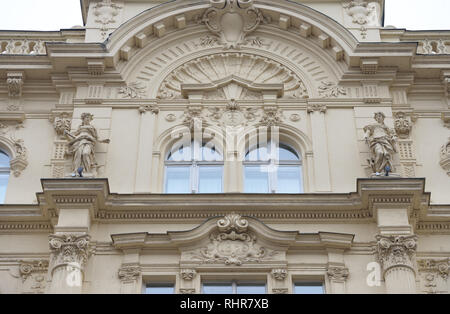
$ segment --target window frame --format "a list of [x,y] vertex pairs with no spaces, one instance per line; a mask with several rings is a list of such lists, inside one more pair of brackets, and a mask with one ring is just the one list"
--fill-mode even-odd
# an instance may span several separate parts
[[[327,294],[326,291],[326,285],[324,281],[322,280],[316,280],[310,279],[312,280],[303,279],[305,280],[293,280],[292,283],[292,290],[293,294],[296,294],[295,291],[296,286],[319,287],[319,286],[322,287],[322,293],[320,294]],[[312,295],[310,294],[302,294],[305,295]]]
[[[191,157],[192,157],[190,161],[177,161],[169,160],[172,152],[170,150],[166,155],[164,163],[164,193],[167,194],[167,178],[167,172],[168,168],[173,167],[189,167],[189,186],[190,192],[185,194],[215,194],[213,193],[199,193],[200,183],[200,167],[221,167],[221,191],[216,193],[224,193],[224,176],[225,178],[224,165],[225,165],[222,152],[216,150],[217,153],[221,155],[221,160],[217,161],[209,161],[199,160],[193,156],[191,151]],[[209,143],[203,143],[198,147],[201,142],[195,141],[191,141],[191,148],[196,146],[201,149]],[[169,193],[172,194],[178,194],[176,193]],[[204,156],[200,156],[201,159]],[[216,145],[213,146],[216,148]]]
[[[245,190],[246,171],[247,167],[266,167],[270,168],[281,167],[298,167],[299,173],[300,187],[299,185],[300,194],[304,192],[303,163],[303,159],[301,154],[290,145],[286,144],[282,142],[277,142],[272,140],[268,141],[267,149],[268,149],[267,155],[269,159],[265,161],[261,160],[247,160],[247,156],[254,151],[263,148],[258,145],[248,149],[245,154],[243,165],[244,193],[248,193]],[[274,159],[271,152],[275,144],[278,149],[282,148],[292,152],[297,156],[298,160],[278,160]],[[277,191],[278,185],[278,171],[267,171],[268,181],[268,194],[284,194]]]
[[238,295],[237,291],[238,287],[238,286],[253,285],[259,285],[264,286],[265,291],[264,294],[268,294],[268,286],[267,281],[259,280],[210,280],[212,281],[207,281],[201,282],[201,294],[205,294],[204,289],[205,284],[208,285],[220,285],[231,284],[232,290],[231,294],[234,295]]
[[176,294],[176,287],[175,283],[171,282],[163,282],[157,281],[159,282],[146,282],[144,285],[144,294],[155,295],[159,295],[157,294],[147,293],[147,290],[148,288],[153,286],[155,288],[172,288],[173,290],[174,291],[170,294]]
[[8,157],[8,167],[0,167],[0,175],[5,175],[7,178],[7,182],[5,187],[5,191],[4,195],[0,195],[0,204],[4,204],[5,202],[6,195],[9,182],[11,175],[11,169],[10,164],[11,160],[11,156],[7,153],[4,150],[0,149],[0,154],[2,154]]

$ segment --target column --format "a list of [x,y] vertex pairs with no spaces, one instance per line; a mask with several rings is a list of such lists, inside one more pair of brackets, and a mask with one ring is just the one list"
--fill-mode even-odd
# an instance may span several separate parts
[[138,109],[141,115],[140,120],[139,142],[136,173],[135,186],[135,193],[148,193],[152,192],[151,179],[152,175],[153,151],[153,144],[156,125],[156,116],[159,112],[159,108],[155,105],[149,106],[142,106]]
[[392,294],[416,294],[416,278],[413,261],[414,262],[417,246],[417,237],[413,235],[409,236],[387,236],[379,235],[377,238],[377,257],[382,267],[387,293]]
[[315,192],[330,192],[331,190],[330,170],[329,161],[326,123],[325,121],[326,105],[312,104],[308,104],[308,113],[310,114],[314,159]]
[[59,209],[58,224],[54,227],[55,233],[49,236],[49,246],[51,254],[51,261],[49,266],[49,270],[51,281],[48,292],[54,294],[81,294],[83,291],[83,286],[85,269],[90,253],[89,245],[91,239],[89,232],[91,221],[91,212],[87,204],[70,207],[67,205],[60,205],[64,208]]

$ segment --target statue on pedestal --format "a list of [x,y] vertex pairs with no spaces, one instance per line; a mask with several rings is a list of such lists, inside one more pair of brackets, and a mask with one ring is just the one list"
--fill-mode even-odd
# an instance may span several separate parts
[[378,112],[373,116],[377,123],[365,126],[364,129],[365,134],[364,138],[367,144],[369,145],[371,153],[371,157],[368,161],[371,168],[375,175],[379,176],[383,174],[389,177],[389,173],[394,171],[393,164],[393,155],[397,152],[396,147],[397,136],[396,135],[395,130],[388,127],[384,124],[385,115],[381,112]]
[[73,171],[72,176],[74,177],[78,176],[83,177],[83,173],[87,174],[84,176],[95,176],[98,166],[95,156],[95,147],[97,143],[103,143],[110,144],[110,139],[100,140],[98,138],[98,134],[96,128],[90,124],[93,119],[93,115],[89,113],[83,113],[81,116],[82,123],[74,133],[70,133],[66,131],[63,133],[69,138],[69,154],[73,154],[72,167]]

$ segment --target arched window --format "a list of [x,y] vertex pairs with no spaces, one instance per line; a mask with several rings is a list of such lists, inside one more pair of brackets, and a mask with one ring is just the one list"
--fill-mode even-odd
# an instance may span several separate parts
[[7,154],[2,151],[0,151],[0,204],[3,204],[5,200],[6,192],[10,174],[10,158]]
[[222,155],[212,143],[201,144],[193,140],[190,145],[182,146],[171,151],[168,155],[165,164],[165,193],[172,194],[181,193],[179,194],[190,193],[223,193],[223,166],[224,164]]
[[247,152],[244,163],[244,167],[245,193],[303,193],[302,166],[302,161],[300,155],[290,146],[283,144],[278,144],[274,141],[270,141],[264,146],[257,146]]

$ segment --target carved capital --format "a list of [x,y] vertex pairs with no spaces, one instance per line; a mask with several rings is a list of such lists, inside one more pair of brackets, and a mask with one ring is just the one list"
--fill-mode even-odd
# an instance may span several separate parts
[[47,272],[48,267],[49,263],[48,260],[41,260],[25,261],[21,260],[19,266],[19,272],[22,279],[24,281],[26,280],[35,273],[43,273]]
[[11,72],[7,73],[7,85],[9,97],[21,97],[22,95],[22,88],[24,84],[24,73],[22,72]]
[[322,113],[326,113],[327,109],[327,106],[322,104],[308,104],[307,108],[307,112],[310,113],[318,112]]
[[196,277],[197,273],[195,269],[182,269],[180,273],[182,279],[187,281],[191,281]]
[[121,265],[123,266],[119,269],[118,274],[119,279],[123,282],[136,281],[141,275],[141,267],[138,265]]
[[83,271],[87,261],[90,254],[89,245],[90,239],[90,235],[78,235],[67,234],[63,235],[49,235],[49,242],[50,250],[53,255],[53,271],[57,268],[67,266],[75,267]]
[[375,238],[377,239],[377,244],[376,249],[377,257],[385,272],[393,268],[398,267],[405,267],[410,269],[414,272],[414,263],[415,255],[417,247],[417,236],[383,236],[379,235]]
[[267,127],[277,126],[281,124],[283,120],[283,118],[282,111],[276,106],[265,106],[263,109],[263,116],[260,122],[263,125]]
[[279,281],[284,281],[287,277],[288,271],[285,269],[273,269],[271,272],[272,277],[276,280]]
[[156,115],[157,114],[159,113],[159,107],[156,105],[146,105],[144,106],[140,106],[139,108],[139,112],[142,114],[149,112]]
[[340,267],[332,266],[334,267],[329,267],[327,271],[327,276],[328,274],[329,279],[336,281],[346,281],[349,275],[349,271],[348,268],[344,267]]
[[446,259],[439,260],[433,259],[421,259],[417,261],[418,267],[420,272],[431,273],[437,274],[445,280],[447,280],[449,276],[450,268],[450,259],[448,258]]

